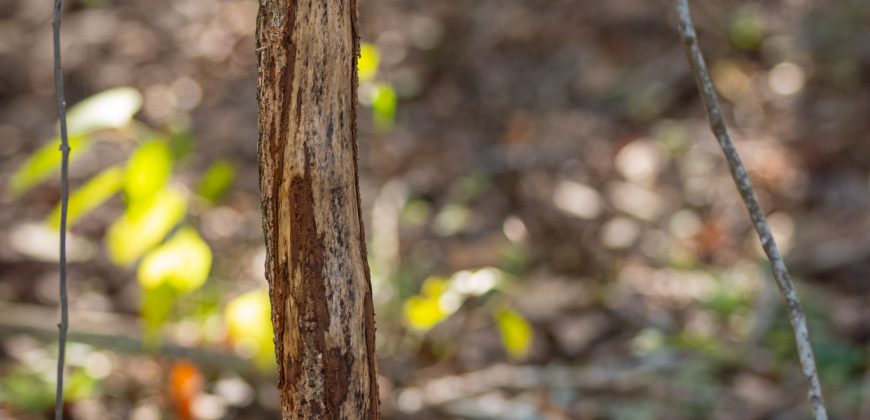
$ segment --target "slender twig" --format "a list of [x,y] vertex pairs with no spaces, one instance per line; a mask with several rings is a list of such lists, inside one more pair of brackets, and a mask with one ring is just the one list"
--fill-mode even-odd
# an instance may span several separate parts
[[59,283],[60,317],[58,341],[59,347],[58,352],[55,418],[59,420],[63,419],[63,386],[66,342],[67,338],[68,322],[67,269],[66,258],[66,241],[68,198],[68,170],[70,149],[68,139],[66,116],[66,106],[64,96],[63,75],[61,58],[60,33],[63,0],[55,0],[53,27],[54,68],[57,109],[60,122],[60,144],[61,160],[60,235],[59,265],[60,275]]
[[755,195],[747,172],[727,131],[719,105],[717,96],[698,43],[687,0],[675,0],[679,21],[679,29],[689,63],[702,97],[712,131],[719,143],[728,162],[731,174],[748,211],[763,248],[772,266],[772,271],[778,287],[789,308],[789,314],[796,341],[801,367],[808,383],[808,395],[816,420],[827,420],[827,415],[810,340],[805,316],[792,280],[772,235],[768,223]]

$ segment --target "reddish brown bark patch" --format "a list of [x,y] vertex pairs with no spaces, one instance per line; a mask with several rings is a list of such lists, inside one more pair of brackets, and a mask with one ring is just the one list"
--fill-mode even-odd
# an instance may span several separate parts
[[[314,206],[315,202],[312,173],[317,169],[312,166],[308,149],[304,147],[305,168],[302,176],[293,177],[290,187],[290,198],[289,203],[292,214],[290,248],[289,253],[291,260],[296,263],[301,271],[301,284],[291,284],[293,296],[303,297],[299,301],[298,313],[303,316],[297,325],[288,327],[297,329],[302,342],[294,343],[302,347],[299,353],[303,358],[314,358],[318,355],[327,356],[326,337],[330,324],[330,315],[328,305],[326,281],[323,264],[325,260],[323,239],[318,232]],[[324,401],[308,401],[312,413],[322,413],[327,418],[336,418],[336,413],[332,413],[332,407],[336,407],[330,394],[336,391],[336,384],[329,381],[336,375],[324,374],[320,372],[304,372],[309,376],[307,383],[315,376],[323,376],[324,380]],[[291,383],[293,390],[302,384],[298,380]],[[321,365],[321,369],[328,369],[328,362]],[[295,361],[287,360],[285,364],[292,365]],[[291,381],[298,378],[288,377]]]

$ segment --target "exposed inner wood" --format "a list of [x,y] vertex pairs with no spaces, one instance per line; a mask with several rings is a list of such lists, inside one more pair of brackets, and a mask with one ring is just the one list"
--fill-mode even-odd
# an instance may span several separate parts
[[360,211],[356,159],[356,60],[358,46],[356,1],[261,0],[257,26],[260,179],[267,253],[266,275],[269,282],[283,418],[377,418],[379,414],[372,300],[364,237]]

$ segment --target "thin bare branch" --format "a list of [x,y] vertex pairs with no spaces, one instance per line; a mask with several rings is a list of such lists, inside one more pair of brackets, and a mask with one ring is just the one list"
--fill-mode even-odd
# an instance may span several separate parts
[[55,418],[59,420],[63,419],[63,386],[66,344],[68,325],[67,265],[66,260],[66,235],[69,192],[68,170],[70,149],[68,139],[62,68],[60,38],[61,17],[63,4],[63,0],[55,0],[53,27],[54,68],[55,80],[55,89],[58,115],[60,122],[61,179],[60,218],[60,251],[59,265],[60,273],[59,286],[61,321],[59,322],[57,376],[56,401]]
[[808,396],[816,420],[827,420],[827,415],[810,340],[805,316],[792,280],[773,237],[768,223],[755,195],[746,170],[725,126],[716,93],[699,46],[695,29],[691,17],[688,0],[675,0],[679,21],[679,29],[687,57],[704,103],[711,128],[728,162],[731,174],[748,211],[763,248],[770,262],[776,283],[787,304],[803,373],[808,383]]

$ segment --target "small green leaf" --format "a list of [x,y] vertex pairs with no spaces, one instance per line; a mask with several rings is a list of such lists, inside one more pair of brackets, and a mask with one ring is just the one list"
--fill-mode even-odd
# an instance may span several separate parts
[[82,101],[69,109],[67,120],[70,134],[84,134],[107,128],[119,128],[128,124],[141,107],[143,99],[138,90],[128,87],[120,87],[101,92]]
[[97,381],[88,375],[84,369],[75,369],[69,377],[68,383],[64,397],[64,401],[78,401],[89,397],[93,395],[97,386]]
[[431,211],[431,207],[427,201],[419,198],[415,198],[407,201],[404,205],[401,212],[402,221],[413,226],[422,226],[427,220]]
[[167,283],[180,293],[188,293],[201,287],[207,279],[211,268],[212,258],[212,253],[210,248],[194,229],[188,227],[177,232],[165,243],[149,252],[143,259],[138,268],[138,279],[141,286],[146,289],[156,288]]
[[150,200],[135,207],[128,208],[124,215],[115,222],[109,229],[106,235],[106,242],[111,260],[120,265],[129,265],[147,251],[159,243],[166,235],[184,216],[187,204],[185,196],[178,190],[168,187],[155,194]]
[[510,356],[517,358],[523,357],[527,355],[531,346],[533,334],[533,328],[519,313],[508,308],[502,308],[497,312],[496,317],[497,324],[501,335],[503,345]]
[[259,289],[242,294],[230,301],[225,308],[225,319],[229,336],[236,345],[252,355],[257,365],[263,368],[274,366],[274,347],[269,296],[267,291]]
[[729,37],[734,45],[741,49],[751,51],[758,49],[764,40],[764,23],[759,13],[748,9],[744,9],[737,12],[732,19],[729,29]]
[[393,88],[387,84],[379,84],[375,89],[372,101],[373,116],[375,126],[378,130],[385,131],[392,129],[394,123],[397,104],[397,97]]
[[235,167],[230,161],[222,160],[211,165],[205,172],[200,181],[197,191],[200,196],[213,203],[222,198],[234,181],[235,175]]
[[175,161],[181,161],[190,155],[193,150],[193,131],[187,124],[177,123],[170,126],[169,143]]
[[164,284],[154,288],[143,288],[141,302],[140,315],[143,321],[145,327],[144,338],[146,345],[153,347],[159,343],[160,335],[160,328],[168,321],[174,304],[177,299],[177,293],[169,284]]
[[360,47],[360,56],[358,60],[358,76],[360,82],[365,82],[373,80],[377,73],[379,62],[379,51],[374,45],[367,43],[362,43]]
[[[0,380],[0,401],[9,406],[36,414],[43,412],[54,404],[54,384],[49,381],[45,371],[37,366],[17,367],[4,373]],[[69,375],[64,400],[68,402],[84,399],[92,395],[97,385],[97,380],[89,376],[85,369],[73,368]]]
[[8,402],[12,407],[33,413],[38,413],[52,406],[54,399],[52,388],[42,376],[36,373],[27,371],[20,367],[4,373],[3,377],[0,377],[0,397],[4,402]]
[[[124,172],[119,166],[113,166],[96,175],[81,187],[72,193],[69,198],[68,217],[68,222],[70,226],[74,224],[82,217],[109,199],[113,195],[119,191],[122,185],[124,177]],[[59,229],[60,209],[59,204],[53,210],[48,219],[48,225],[55,229]]]
[[166,142],[160,139],[152,139],[140,145],[128,160],[124,183],[124,188],[131,206],[150,200],[156,193],[162,189],[170,177],[172,169],[172,153]]
[[460,232],[467,227],[470,217],[470,210],[465,206],[458,204],[448,204],[436,215],[433,226],[433,230],[438,234],[442,236],[449,236]]
[[[60,138],[55,138],[33,153],[19,168],[12,176],[7,185],[7,191],[13,198],[21,195],[57,171],[61,163]],[[91,141],[84,136],[71,136],[69,140],[70,152],[70,162],[75,160],[91,145]]]
[[467,202],[478,198],[488,191],[491,188],[492,184],[489,178],[483,172],[476,172],[470,175],[460,178],[457,183],[454,184],[455,192],[458,200],[462,202]]

